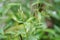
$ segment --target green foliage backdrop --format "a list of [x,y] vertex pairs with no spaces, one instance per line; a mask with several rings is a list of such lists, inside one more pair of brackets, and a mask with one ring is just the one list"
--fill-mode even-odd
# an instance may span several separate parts
[[[0,40],[43,40],[41,39],[46,40],[60,40],[60,0],[52,0],[54,1],[50,0],[0,0]],[[46,23],[45,18],[47,17],[48,18],[53,17],[54,18],[53,21],[55,22],[54,25],[54,29],[48,29]],[[41,12],[38,11],[39,8],[34,6],[34,5],[38,3],[44,3],[45,5],[44,10]],[[34,13],[36,13],[37,17],[34,16]],[[45,34],[45,32],[48,32],[48,35]],[[32,5],[33,7],[34,8],[31,7]]]

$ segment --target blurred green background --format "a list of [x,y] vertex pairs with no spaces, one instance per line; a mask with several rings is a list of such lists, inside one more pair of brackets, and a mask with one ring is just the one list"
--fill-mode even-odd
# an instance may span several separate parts
[[[60,0],[0,0],[0,40],[60,40]],[[49,20],[53,20],[49,22],[51,22],[53,26],[50,28],[47,27],[49,26],[47,25],[51,25],[48,21],[48,24],[47,24],[46,18]],[[42,5],[43,3],[43,6],[40,6]],[[40,5],[38,5],[39,3]],[[39,10],[40,8],[40,12]]]

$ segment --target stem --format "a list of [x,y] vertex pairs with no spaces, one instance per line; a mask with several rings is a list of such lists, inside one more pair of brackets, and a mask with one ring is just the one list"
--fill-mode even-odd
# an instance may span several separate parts
[[20,40],[23,40],[21,33],[19,36],[20,36]]

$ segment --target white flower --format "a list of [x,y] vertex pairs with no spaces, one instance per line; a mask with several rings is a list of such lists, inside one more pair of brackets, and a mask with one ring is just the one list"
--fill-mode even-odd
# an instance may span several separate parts
[[56,14],[56,11],[51,12],[54,14]]

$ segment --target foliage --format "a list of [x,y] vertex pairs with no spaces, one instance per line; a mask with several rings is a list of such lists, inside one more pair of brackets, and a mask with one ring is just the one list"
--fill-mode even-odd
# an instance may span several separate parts
[[[45,40],[60,40],[60,30],[59,32],[60,28],[60,0],[53,0],[53,4],[52,2],[51,4],[52,0],[50,3],[48,0],[33,0],[30,6],[30,2],[32,1],[28,0],[21,0],[23,1],[19,0],[0,0],[0,25],[4,25],[5,26],[1,26],[0,29],[0,40],[43,40],[41,39]],[[52,20],[55,21],[54,28],[55,29],[48,29],[46,23],[45,18],[47,17],[48,18],[52,17],[58,20]],[[33,13],[32,11],[31,13],[31,6],[33,6],[38,3],[43,3],[47,6],[44,7],[44,11],[40,12],[37,10],[40,8],[35,8]],[[35,11],[38,11],[36,13],[37,17],[33,16]],[[45,34],[45,32],[48,32],[48,35]],[[49,36],[49,39],[48,38]]]

